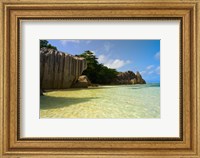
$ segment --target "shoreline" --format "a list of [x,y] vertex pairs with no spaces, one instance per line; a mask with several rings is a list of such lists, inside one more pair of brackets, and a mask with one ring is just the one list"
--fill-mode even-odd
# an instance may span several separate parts
[[46,89],[42,91],[45,93],[55,91],[61,91],[74,90],[78,90],[76,91],[80,90],[99,89],[109,87],[115,87],[130,86],[142,86],[146,87],[144,86],[148,87],[150,85],[159,85],[158,88],[159,86],[160,88],[160,83],[149,83],[145,84],[126,84],[112,85],[102,85],[94,86],[90,86],[86,88],[73,88],[59,89]]

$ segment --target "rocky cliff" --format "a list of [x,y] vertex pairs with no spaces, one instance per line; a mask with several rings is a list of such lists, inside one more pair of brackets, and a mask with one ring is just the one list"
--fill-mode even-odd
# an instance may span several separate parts
[[117,76],[116,80],[113,82],[116,84],[146,84],[145,80],[144,80],[139,72],[138,71],[135,75],[135,73],[131,71],[126,71],[128,72],[120,72]]
[[69,88],[73,85],[72,84],[76,82],[83,71],[87,68],[87,64],[85,59],[80,57],[76,57],[53,49],[49,49],[44,47],[45,48],[41,48],[40,53],[40,85],[42,89],[60,89]]

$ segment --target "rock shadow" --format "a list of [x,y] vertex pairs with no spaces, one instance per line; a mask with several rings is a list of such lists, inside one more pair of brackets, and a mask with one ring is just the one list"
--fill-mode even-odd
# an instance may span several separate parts
[[40,98],[40,109],[43,110],[54,109],[59,108],[66,107],[81,103],[87,102],[93,99],[97,99],[97,97],[90,97],[84,98],[68,97],[59,97],[47,96],[43,96],[41,97]]
[[105,87],[90,87],[88,88],[75,88],[61,89],[53,89],[43,90],[44,94],[47,92],[61,91],[67,91],[65,92],[70,91],[74,91],[87,90],[92,90],[101,89],[105,89]]

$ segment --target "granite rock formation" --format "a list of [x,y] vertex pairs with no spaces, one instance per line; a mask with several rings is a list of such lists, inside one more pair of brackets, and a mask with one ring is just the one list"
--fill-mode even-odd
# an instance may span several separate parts
[[76,57],[53,49],[49,49],[44,47],[45,48],[41,48],[40,53],[40,83],[41,89],[62,89],[69,88],[73,85],[72,84],[76,82],[83,71],[87,68],[87,64],[85,59],[80,57]]
[[146,81],[142,78],[141,74],[137,71],[136,76],[136,84],[146,84]]
[[145,80],[144,80],[139,72],[138,71],[135,75],[135,73],[131,71],[126,71],[128,72],[120,72],[117,76],[116,80],[113,82],[116,84],[146,84]]
[[80,76],[78,80],[77,79],[76,83],[73,84],[72,87],[73,88],[88,88],[88,86],[91,86],[91,82],[90,81],[86,75],[81,75],[83,76]]

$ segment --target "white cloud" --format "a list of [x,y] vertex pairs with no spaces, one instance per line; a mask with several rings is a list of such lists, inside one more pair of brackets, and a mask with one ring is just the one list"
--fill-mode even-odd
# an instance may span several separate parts
[[107,42],[104,44],[104,48],[106,52],[109,52],[113,46],[111,43]]
[[92,54],[95,55],[96,55],[96,52],[92,50],[90,52],[94,53]]
[[159,74],[160,74],[160,66],[158,66],[155,70],[156,73]]
[[127,65],[128,64],[132,62],[130,60],[126,60]]
[[60,40],[60,41],[62,45],[66,45],[66,44],[71,42],[72,43],[80,43],[80,40]]
[[146,71],[141,71],[140,74],[142,75],[146,74]]
[[110,59],[106,56],[102,54],[103,55],[98,56],[98,62],[101,63],[110,68],[117,69],[123,67],[125,65],[130,63],[130,61],[128,60],[114,59]]
[[100,55],[99,57],[98,55],[98,61],[99,63],[103,63],[106,62],[106,57],[104,55]]
[[114,59],[116,60],[111,60],[107,63],[105,63],[106,66],[110,68],[116,69],[124,66],[125,65],[130,63],[130,61],[128,60],[126,61],[118,59]]
[[149,70],[153,68],[154,66],[155,65],[150,65],[145,68],[148,70]]
[[154,65],[150,65],[146,67],[145,70],[144,70],[140,72],[142,75],[147,74],[148,75],[155,74],[159,75],[160,73],[160,66],[158,66],[155,68],[154,69],[155,66]]
[[85,43],[87,44],[89,44],[93,41],[89,40],[86,40]]
[[160,52],[158,52],[154,55],[155,59],[160,60]]
[[[160,66],[155,67],[154,65],[148,65],[142,72],[141,70],[141,74],[142,74],[145,75],[143,74],[148,75],[160,75]],[[154,56],[154,57],[156,60],[160,60],[160,52],[157,52]]]
[[150,74],[154,73],[154,71],[149,71],[148,74]]

